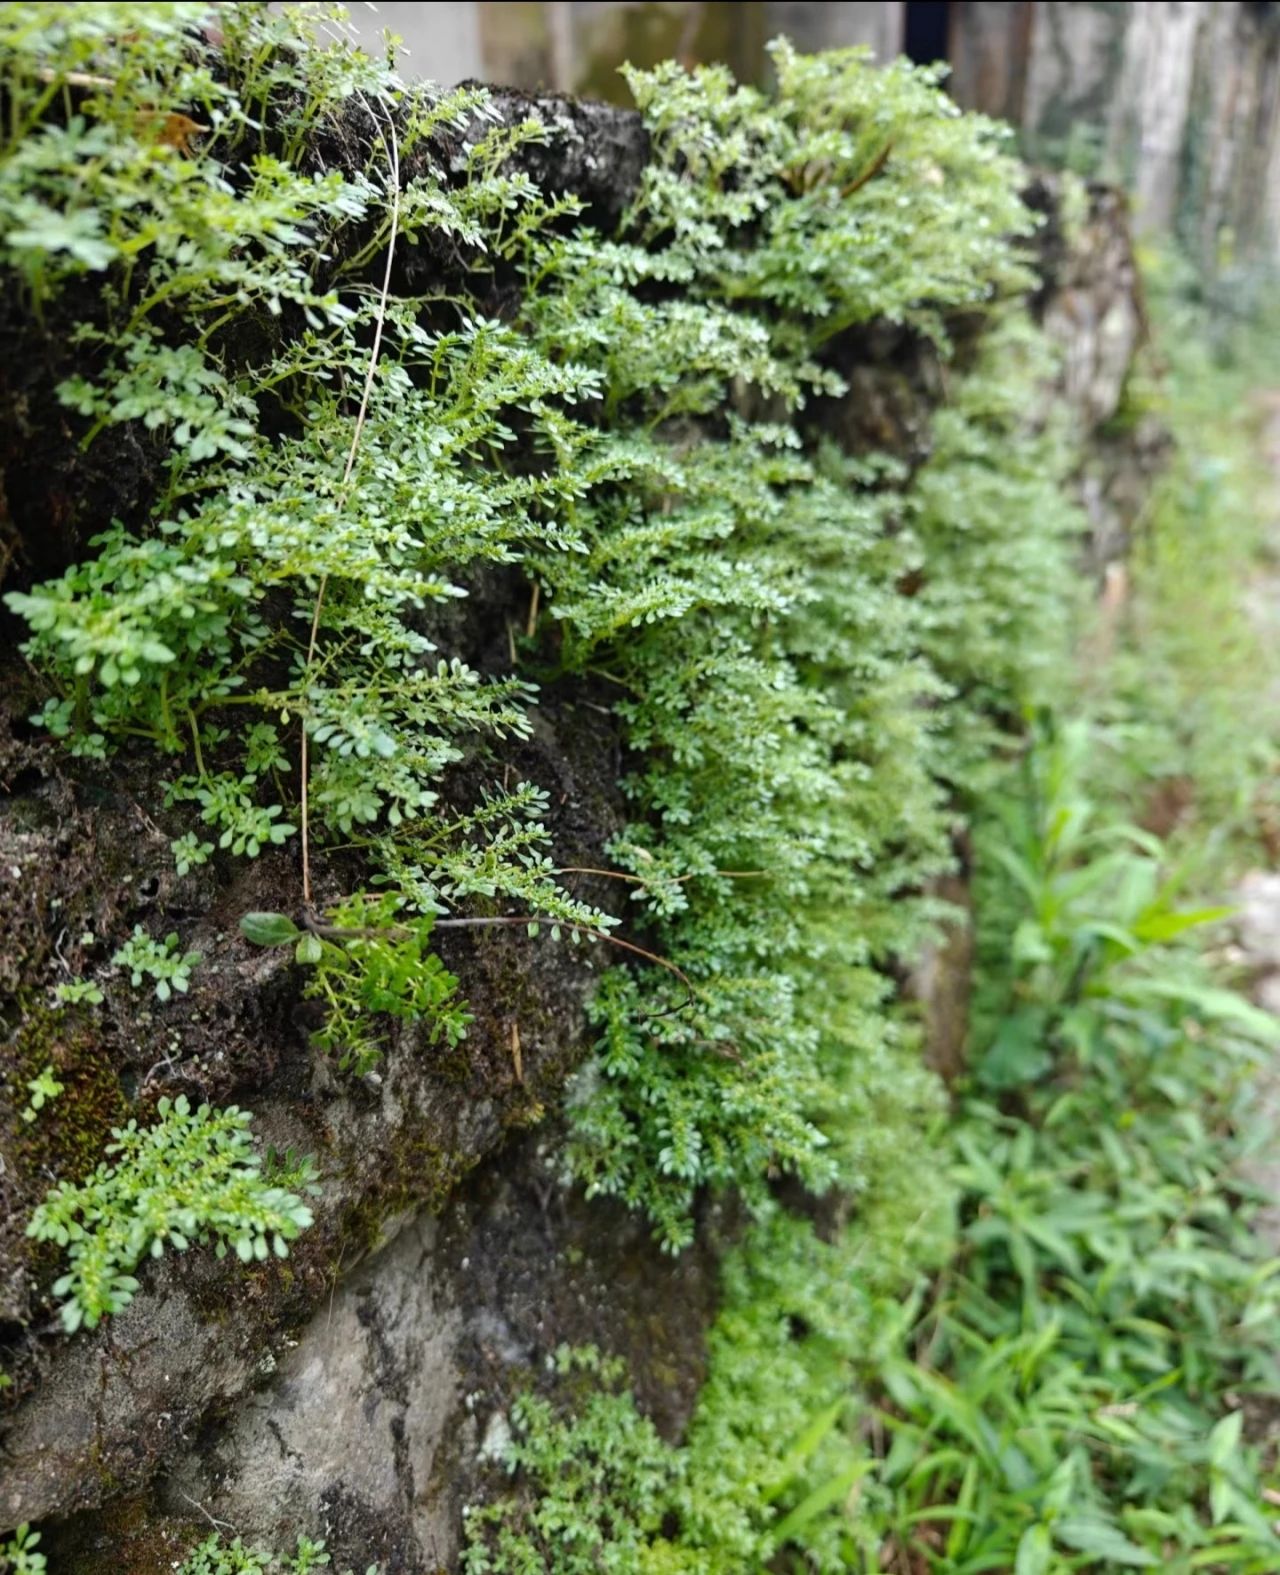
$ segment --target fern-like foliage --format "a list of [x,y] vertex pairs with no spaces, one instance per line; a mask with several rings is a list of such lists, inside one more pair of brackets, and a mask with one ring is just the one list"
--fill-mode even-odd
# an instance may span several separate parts
[[27,1235],[65,1247],[71,1268],[54,1284],[53,1295],[63,1298],[61,1318],[66,1331],[95,1327],[105,1315],[123,1310],[140,1284],[133,1272],[145,1257],[212,1243],[219,1258],[231,1250],[245,1263],[288,1255],[288,1245],[313,1219],[303,1195],[315,1179],[309,1162],[290,1160],[266,1173],[249,1137],[250,1115],[237,1108],[191,1107],[185,1096],[157,1102],[158,1122],[144,1129],[134,1120],[114,1131],[107,1158],[83,1183],[61,1183],[48,1194],[28,1223]]
[[[857,50],[807,58],[778,43],[772,91],[737,86],[722,68],[631,73],[653,155],[614,235],[583,225],[575,199],[541,194],[520,155],[557,134],[537,119],[497,126],[480,89],[407,94],[384,68],[317,45],[305,7],[291,22],[246,5],[221,8],[219,55],[199,30],[200,8],[142,7],[128,31],[78,5],[0,22],[0,69],[14,85],[18,129],[0,201],[37,200],[49,214],[45,246],[21,230],[12,261],[41,307],[86,272],[101,279],[105,316],[83,329],[97,368],[62,388],[90,443],[113,424],[138,421],[169,442],[168,470],[151,517],[113,526],[60,578],[9,598],[52,690],[40,720],[82,755],[148,740],[167,760],[178,867],[297,844],[304,731],[311,847],[354,847],[367,861],[369,890],[346,893],[296,952],[328,1014],[317,1041],[359,1072],[385,1050],[385,1018],[422,1022],[428,1038],[457,1043],[468,1025],[455,982],[430,956],[431,925],[448,910],[550,919],[552,933],[578,940],[618,923],[565,891],[549,855],[544,787],[511,781],[500,756],[530,731],[540,683],[584,675],[607,686],[625,742],[630,823],[610,851],[647,942],[683,975],[633,963],[611,969],[591,1004],[598,1050],[572,1091],[571,1165],[583,1182],[646,1209],[669,1247],[688,1242],[699,1188],[737,1186],[760,1208],[779,1170],[821,1190],[846,1171],[850,1067],[888,1042],[883,964],[916,945],[929,916],[917,894],[949,858],[942,780],[961,787],[1000,717],[1015,716],[1044,664],[1011,667],[1009,645],[1054,623],[1052,580],[1071,519],[1050,508],[1044,441],[1022,426],[1037,371],[1013,376],[1014,297],[1030,280],[1023,244],[1033,228],[1001,128],[957,111],[928,70],[872,67]],[[962,384],[923,473],[837,449],[812,418],[846,389],[831,348],[848,329],[885,318],[947,350],[949,313],[1007,317],[996,376]],[[518,564],[537,583],[545,608],[505,672],[451,649],[449,609],[489,566]],[[379,298],[366,281],[393,234],[411,278],[445,250],[471,262],[436,291]],[[44,124],[45,81],[92,67],[119,82],[67,127]],[[363,167],[316,176],[300,152],[326,118],[370,151]],[[183,94],[209,127],[198,147],[159,133],[155,116]],[[523,298],[496,321],[483,302],[496,279],[523,283]],[[489,760],[492,780],[460,805],[447,784]],[[84,164],[83,137],[112,151]]]
[[[608,676],[636,763],[624,784],[635,818],[612,850],[663,949],[696,984],[693,1008],[679,1013],[675,987],[630,968],[614,970],[594,997],[599,1051],[574,1088],[571,1160],[589,1187],[649,1208],[667,1245],[685,1244],[697,1188],[734,1183],[763,1207],[766,1178],[781,1168],[820,1190],[846,1171],[838,1139],[847,1067],[885,1041],[883,963],[916,947],[929,917],[918,891],[950,858],[941,778],[963,786],[980,753],[1053,665],[1035,655],[1014,671],[1015,640],[1054,652],[1065,539],[1079,526],[1029,415],[1046,357],[1006,297],[1029,282],[1019,240],[1032,230],[999,127],[957,113],[931,76],[901,64],[876,72],[856,50],[808,60],[777,44],[775,93],[739,87],[718,67],[687,74],[673,66],[629,75],[655,154],[617,239],[573,238],[535,244],[526,318],[539,346],[600,369],[605,419],[591,449],[593,488],[567,515],[586,550],[572,557],[534,552],[536,570],[564,627],[563,664]],[[888,317],[946,344],[945,314],[978,305],[1007,323],[983,375],[967,379],[919,479],[895,461],[843,454],[811,427],[806,408],[845,392],[822,347],[852,325]]]
[[[147,739],[172,763],[167,802],[187,827],[173,838],[178,870],[293,842],[300,828],[299,728],[311,744],[309,811],[313,844],[354,841],[385,881],[402,874],[388,945],[452,900],[485,893],[602,931],[615,921],[563,893],[539,844],[542,799],[512,809],[525,829],[470,836],[472,817],[436,813],[441,779],[462,761],[529,735],[534,691],[520,676],[485,676],[432,638],[433,614],[467,592],[458,575],[515,559],[530,540],[557,551],[575,545],[559,521],[579,482],[570,409],[600,390],[594,371],[547,357],[461,296],[449,303],[374,299],[362,283],[369,261],[395,237],[401,252],[441,241],[474,249],[480,274],[563,210],[510,168],[514,154],[548,134],[536,120],[488,130],[482,92],[406,96],[388,68],[319,38],[324,11],[305,7],[284,19],[244,5],[218,12],[219,49],[208,43],[204,6],[14,7],[0,21],[0,70],[14,105],[13,132],[0,168],[0,210],[12,214],[8,258],[39,310],[86,273],[99,276],[103,313],[77,329],[97,372],[67,380],[60,397],[85,422],[85,445],[120,423],[137,423],[169,442],[166,479],[151,517],[109,527],[62,577],[7,598],[33,631],[27,650],[52,683],[38,720],[79,754],[100,758],[126,739]],[[373,978],[354,983],[318,1041],[361,1069],[380,1053],[369,1002],[413,1002],[391,1013],[444,1025],[440,993],[395,994]],[[368,167],[316,176],[302,156],[308,134],[345,116],[371,146]],[[555,461],[537,469],[502,461],[516,428]],[[46,123],[45,110],[69,81],[83,110],[66,127]],[[474,129],[456,170],[443,161],[440,137]],[[350,391],[364,385],[376,326],[382,347],[360,416]],[[376,948],[346,947],[347,973],[371,968]],[[250,365],[233,347],[248,324],[260,347]],[[419,955],[407,942],[393,972],[412,973]],[[286,434],[264,431],[265,410],[286,414]],[[186,977],[155,975],[162,999]],[[476,809],[476,830],[496,816],[488,800]]]

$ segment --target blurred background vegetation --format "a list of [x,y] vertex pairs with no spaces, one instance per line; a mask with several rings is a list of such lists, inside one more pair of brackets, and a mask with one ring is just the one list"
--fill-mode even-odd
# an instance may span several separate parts
[[804,51],[863,45],[880,62],[901,54],[918,63],[946,62],[956,104],[1006,120],[1018,130],[1027,157],[1129,186],[1144,230],[1174,233],[1199,266],[1232,276],[1274,254],[1280,226],[1280,6],[1205,0],[1182,3],[1046,3],[1042,0],[850,0],[734,4],[724,0],[593,0],[584,3],[522,1],[423,7],[406,0],[353,8],[353,27],[374,48],[383,27],[403,36],[406,74],[450,84],[467,78],[630,103],[619,67],[675,59],[687,65],[723,62],[741,82],[763,82],[768,72],[767,40],[782,33]]

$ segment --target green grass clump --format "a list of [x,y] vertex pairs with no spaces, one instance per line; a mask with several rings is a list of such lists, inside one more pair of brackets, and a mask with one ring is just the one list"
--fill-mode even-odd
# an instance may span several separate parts
[[1275,1568],[1280,1542],[1263,1498],[1262,1451],[1243,1436],[1250,1396],[1273,1394],[1280,1379],[1270,1330],[1280,1305],[1276,1265],[1249,1224],[1257,1202],[1239,1167],[1262,1137],[1250,1085],[1280,1036],[1274,1020],[1216,981],[1201,961],[1197,932],[1225,911],[1184,905],[1164,846],[1090,799],[1088,764],[1097,742],[1083,722],[1049,733],[987,812],[980,827],[978,909],[982,991],[974,1036],[973,1084],[954,1134],[964,1223],[957,1258],[938,1283],[902,1352],[884,1365],[881,1422],[888,1436],[874,1526],[885,1547],[947,1571],[1117,1569]]

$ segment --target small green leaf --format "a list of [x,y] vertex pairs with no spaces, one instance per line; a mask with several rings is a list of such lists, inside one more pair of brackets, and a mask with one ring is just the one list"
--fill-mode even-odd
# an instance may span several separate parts
[[1063,1546],[1104,1559],[1111,1564],[1129,1568],[1154,1566],[1160,1562],[1156,1555],[1129,1540],[1119,1529],[1103,1520],[1080,1517],[1056,1522],[1053,1529],[1055,1540]]
[[1029,1527],[1023,1534],[1018,1545],[1013,1575],[1046,1575],[1050,1567],[1052,1548],[1049,1530],[1046,1526],[1039,1524]]
[[315,964],[321,961],[323,954],[323,946],[319,937],[311,933],[305,933],[298,942],[295,951],[295,960],[301,964]]
[[1215,1424],[1209,1436],[1209,1460],[1214,1467],[1224,1468],[1231,1462],[1240,1445],[1243,1423],[1243,1412],[1237,1411],[1228,1414]]
[[288,944],[296,939],[301,932],[295,922],[285,914],[266,912],[251,912],[243,915],[238,923],[242,934],[255,945],[270,947]]

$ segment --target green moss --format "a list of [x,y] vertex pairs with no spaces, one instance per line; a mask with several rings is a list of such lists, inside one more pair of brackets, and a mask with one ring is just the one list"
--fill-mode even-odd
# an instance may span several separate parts
[[202,1522],[157,1514],[154,1502],[148,1495],[133,1494],[112,1498],[109,1493],[110,1483],[103,1483],[109,1495],[94,1515],[91,1527],[82,1523],[73,1528],[59,1528],[47,1533],[51,1575],[63,1575],[71,1569],[82,1575],[160,1575],[171,1575],[187,1550],[203,1536]]
[[337,1274],[354,1259],[379,1248],[385,1242],[384,1227],[387,1222],[412,1211],[440,1212],[454,1191],[476,1163],[476,1157],[443,1147],[424,1131],[397,1134],[379,1165],[377,1181],[344,1211],[338,1230],[338,1241],[331,1272]]
[[128,1105],[115,1070],[98,1050],[94,1036],[74,1009],[56,1009],[29,999],[21,1004],[18,1026],[5,1051],[6,1073],[13,1086],[22,1087],[45,1066],[52,1065],[65,1088],[62,1096],[45,1107],[38,1120],[25,1126],[17,1142],[26,1174],[52,1174],[72,1182],[87,1176],[100,1160],[113,1128],[126,1120]]

